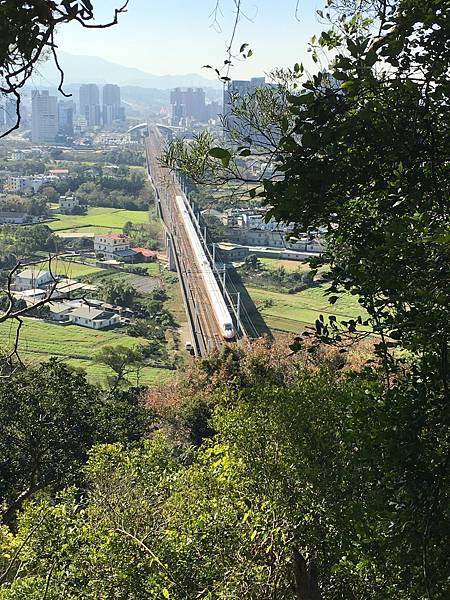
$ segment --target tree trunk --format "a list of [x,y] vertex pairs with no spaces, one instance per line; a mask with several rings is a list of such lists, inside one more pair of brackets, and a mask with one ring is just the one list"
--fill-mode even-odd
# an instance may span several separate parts
[[0,516],[0,521],[4,524],[10,524],[14,518],[17,512],[22,506],[25,501],[26,500],[33,495],[38,488],[32,486],[27,489],[20,494]]
[[296,598],[299,600],[323,600],[323,598],[318,583],[317,571],[315,566],[312,562],[308,563],[298,549],[294,547],[293,550],[293,563]]

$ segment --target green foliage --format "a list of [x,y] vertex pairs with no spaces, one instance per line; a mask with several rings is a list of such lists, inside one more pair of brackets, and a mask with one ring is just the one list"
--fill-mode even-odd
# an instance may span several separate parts
[[52,186],[44,186],[40,191],[43,196],[47,199],[47,201],[55,203],[59,201],[59,195],[55,188]]
[[207,215],[202,215],[208,228],[208,232],[212,239],[218,241],[222,240],[226,237],[227,229],[223,224],[218,217],[214,215],[210,215],[206,214]]
[[[29,257],[33,252],[46,250],[50,252],[54,251],[55,247],[55,243],[52,230],[46,225],[40,223],[35,225],[25,226],[3,225],[0,234],[0,254],[5,257],[9,255],[13,255],[17,259]],[[12,261],[7,261],[10,265]]]
[[[332,57],[326,69],[306,79],[300,66],[277,74],[279,89],[274,96],[279,108],[264,102],[262,90],[257,90],[245,100],[237,99],[229,127],[234,146],[221,149],[207,134],[187,144],[176,142],[165,155],[168,163],[198,181],[217,186],[218,182],[249,182],[239,171],[240,153],[246,147],[271,161],[270,169],[248,193],[270,207],[267,216],[279,221],[295,223],[299,232],[326,227],[328,251],[314,266],[326,262],[331,265],[329,293],[332,303],[343,291],[353,294],[370,317],[368,324],[379,337],[378,354],[382,357],[388,378],[399,368],[395,349],[398,345],[417,356],[425,372],[433,368],[441,382],[443,393],[450,399],[448,283],[447,266],[450,260],[448,195],[449,183],[448,109],[449,93],[447,79],[450,55],[447,43],[448,21],[447,2],[404,0],[376,3],[358,3],[329,0],[328,18],[332,28],[311,40],[312,59],[319,60],[319,53],[328,51]],[[319,341],[335,341],[341,332],[318,332]],[[211,153],[216,156],[232,153],[225,170]],[[348,329],[358,333],[357,320]],[[277,121],[273,129],[267,123]]]
[[145,297],[139,299],[135,304],[135,309],[136,315],[148,321],[158,328],[163,328],[174,327],[176,324],[173,316],[169,310],[163,306],[168,299],[166,291],[162,288],[155,288],[150,294]]
[[145,165],[145,158],[142,151],[137,150],[125,149],[116,149],[108,152],[105,158],[106,162],[116,165],[143,166]]
[[208,153],[211,157],[215,158],[220,159],[222,163],[225,168],[228,167],[231,157],[231,153],[227,150],[223,148],[218,147],[214,147],[210,149]]
[[160,225],[155,219],[147,223],[134,223],[128,222],[124,224],[123,231],[125,234],[129,236],[132,247],[143,247],[152,250],[156,250],[159,246],[158,240],[160,233]]
[[299,292],[307,288],[316,285],[310,273],[301,268],[294,270],[288,270],[282,265],[275,268],[266,268],[264,264],[254,255],[250,254],[246,258],[240,270],[244,277],[245,283],[250,286],[266,290],[270,290],[292,294]]
[[118,278],[109,278],[102,283],[99,289],[99,295],[105,302],[116,305],[132,308],[137,295],[137,290],[131,285],[122,279]]
[[[193,367],[185,384],[148,398],[172,439],[158,433],[131,448],[110,444],[93,447],[86,469],[89,483],[81,500],[79,490],[68,489],[58,497],[42,494],[26,505],[17,520],[17,533],[2,529],[0,599],[50,598],[207,599],[334,600],[446,600],[449,594],[447,558],[450,527],[448,426],[449,422],[448,201],[449,176],[448,135],[448,2],[397,0],[378,3],[328,1],[333,28],[311,41],[312,60],[318,61],[320,49],[330,50],[334,57],[327,74],[320,72],[299,87],[303,66],[296,65],[279,91],[257,93],[248,101],[236,103],[236,115],[258,134],[238,142],[240,130],[234,130],[235,149],[220,148],[207,132],[192,143],[175,142],[165,158],[198,180],[205,176],[213,183],[240,180],[239,161],[262,147],[259,136],[265,136],[267,154],[274,157],[275,177],[267,175],[251,193],[266,202],[277,219],[298,224],[299,229],[328,227],[329,299],[335,310],[343,290],[352,294],[369,313],[383,361],[381,370],[337,374],[319,365],[315,346],[309,360],[311,371],[299,363],[295,339],[290,363],[286,357],[230,346]],[[0,388],[7,414],[6,437],[19,431],[15,445],[0,439],[13,461],[21,464],[24,438],[34,451],[36,440],[26,437],[53,417],[66,428],[66,413],[79,408],[66,374],[58,390],[30,374],[29,390]],[[60,453],[51,462],[60,482],[71,483],[92,440],[84,441],[91,429],[74,427],[79,448],[62,446],[62,436],[49,429]],[[116,372],[115,388],[138,359],[130,349],[105,350],[100,358]],[[1,464],[13,503],[31,478],[29,462],[8,477],[8,463]],[[159,325],[164,299],[154,296],[147,301],[131,299],[138,313]],[[121,395],[121,408],[112,422],[118,436],[128,436],[130,403]],[[40,390],[51,405],[41,420],[25,407],[41,404]],[[314,324],[319,339],[337,317],[320,315]],[[281,268],[271,275],[281,284],[288,274]],[[245,266],[256,275],[264,272],[258,264]],[[17,431],[12,417],[21,399]],[[357,317],[347,321],[350,331],[357,329]],[[397,345],[409,352],[399,356]]]
[[[439,465],[446,430],[434,417],[423,419],[422,404],[430,401],[430,396],[404,382],[387,392],[374,374],[338,377],[327,371],[299,371],[295,382],[287,385],[260,382],[250,386],[227,385],[214,395],[215,407],[211,424],[216,433],[195,451],[176,449],[160,432],[141,445],[126,450],[121,444],[97,446],[91,453],[87,468],[89,493],[81,505],[70,489],[53,503],[43,498],[30,504],[20,517],[17,537],[4,535],[0,543],[8,556],[26,539],[26,547],[3,586],[5,600],[25,585],[42,586],[52,566],[50,598],[61,596],[69,598],[128,597],[137,600],[163,597],[167,589],[171,598],[238,598],[303,599],[298,569],[303,555],[319,569],[321,596],[333,600],[415,600],[427,598],[427,584],[437,600],[446,598],[445,567],[446,541],[449,531],[448,499],[444,493],[430,516],[423,501],[429,496],[434,481],[439,480],[445,490]],[[430,580],[424,581],[421,547],[426,538],[427,558],[434,567]]]
[[[330,263],[328,294],[335,311],[342,293],[351,293],[370,317],[350,318],[341,324],[354,336],[365,322],[377,337],[377,352],[382,361],[387,392],[370,392],[354,405],[355,393],[348,389],[349,416],[328,406],[333,425],[327,435],[317,440],[308,436],[311,431],[325,432],[318,422],[305,431],[292,414],[284,424],[283,434],[289,441],[291,432],[309,440],[308,448],[299,447],[289,467],[294,472],[298,463],[306,472],[301,494],[312,494],[307,506],[313,506],[317,496],[316,517],[305,507],[298,519],[310,518],[320,537],[306,543],[311,557],[314,545],[326,549],[319,568],[325,598],[445,598],[448,592],[441,534],[448,529],[448,469],[450,449],[444,430],[448,428],[450,392],[448,268],[450,261],[448,192],[450,185],[448,130],[449,126],[449,14],[447,1],[394,0],[387,2],[361,2],[329,0],[326,17],[332,28],[311,40],[310,50],[315,63],[327,51],[332,58],[325,70],[306,78],[300,65],[286,72],[285,94],[280,102],[274,138],[258,126],[271,115],[268,105],[255,115],[258,93],[237,105],[234,115],[242,126],[229,133],[234,147],[217,149],[216,141],[204,137],[189,144],[178,143],[167,153],[166,160],[198,181],[212,184],[248,182],[239,172],[240,152],[245,149],[270,159],[273,173],[265,173],[248,195],[260,198],[269,208],[268,217],[297,224],[298,232],[326,227],[328,252],[312,266]],[[271,424],[267,405],[260,421],[252,404],[252,422],[241,415],[233,424],[234,431],[244,422],[249,460],[256,459],[252,443],[261,429]],[[315,317],[315,330],[318,342],[342,342],[336,315],[329,315],[326,323],[323,314]],[[274,462],[267,486],[273,478],[282,488],[285,484],[276,477],[282,469]],[[302,462],[308,451],[314,451],[322,465]],[[334,445],[341,423],[346,423],[339,446]],[[279,439],[274,455],[279,460],[284,441]],[[314,411],[321,415],[323,398],[315,402]],[[290,347],[295,353],[301,346],[300,335]],[[230,154],[222,168],[219,160],[226,149]],[[339,500],[339,509],[334,513],[332,494]],[[256,138],[265,133],[266,149]],[[261,471],[271,463],[269,457],[261,462]],[[345,482],[333,477],[345,470]],[[303,520],[297,531],[309,531]],[[291,404],[288,400],[277,403],[285,409]],[[340,532],[334,541],[328,537],[331,532]],[[353,450],[346,444],[353,435]],[[327,479],[335,486],[327,490]],[[327,459],[338,461],[333,468]],[[238,456],[246,455],[241,445]],[[310,422],[307,411],[301,417]],[[314,475],[321,469],[324,477]]]
[[76,195],[81,202],[90,206],[122,208],[128,210],[147,210],[152,199],[152,191],[146,184],[144,177],[139,173],[134,172],[125,177],[113,176],[103,176],[92,178],[78,179],[82,181],[77,187],[77,181],[69,182]]
[[26,213],[31,216],[41,216],[47,214],[47,197],[39,195],[34,195],[30,197],[25,197],[14,195],[6,195],[0,198],[0,211],[13,212],[21,212]]
[[14,160],[2,161],[0,163],[0,171],[4,170],[7,171],[12,170],[10,171],[16,172],[20,175],[27,175],[44,174],[47,168],[46,162],[37,159],[23,159],[15,161]]
[[104,346],[96,355],[96,361],[109,367],[115,374],[111,381],[111,388],[114,390],[124,385],[130,385],[126,375],[138,371],[143,367],[144,361],[144,357],[141,348],[137,346],[133,348],[120,345],[114,346]]
[[[360,302],[371,316],[375,332],[396,338],[405,347],[418,354],[426,353],[426,369],[433,362],[448,396],[448,313],[444,299],[448,294],[448,284],[442,274],[450,257],[445,234],[449,221],[448,207],[443,204],[449,186],[448,153],[448,89],[444,75],[450,59],[444,31],[448,29],[448,15],[439,3],[405,1],[390,4],[386,15],[376,14],[382,21],[382,37],[374,41],[364,22],[343,16],[339,19],[345,33],[339,38],[323,35],[318,43],[337,52],[329,72],[341,86],[330,87],[320,74],[305,83],[303,93],[291,96],[289,109],[295,120],[295,136],[288,136],[280,142],[280,158],[276,168],[287,175],[277,182],[265,181],[264,200],[274,208],[270,211],[275,218],[298,223],[300,227],[328,225],[329,260],[332,264],[330,294],[346,289],[361,298]],[[388,362],[392,343],[384,336],[378,348]],[[414,77],[418,67],[424,74],[423,78]],[[414,50],[418,45],[422,50],[419,58]],[[383,71],[376,69],[384,61]]]
[[157,326],[153,321],[142,319],[135,319],[128,328],[128,332],[130,336],[136,337],[153,338],[161,340],[165,339],[164,338],[164,333],[163,329]]
[[[105,406],[97,389],[86,382],[85,375],[75,372],[63,364],[53,361],[36,368],[18,372],[10,378],[0,380],[0,408],[2,415],[0,430],[0,496],[3,507],[3,521],[10,521],[26,499],[51,486],[54,490],[74,482],[81,482],[80,471],[90,448],[96,441],[126,440],[129,434],[134,438],[139,430],[138,423],[142,416],[140,409],[121,398],[117,402],[108,400]],[[130,419],[130,425],[123,423],[123,417],[127,412]]]
[[263,271],[265,269],[264,268],[261,262],[256,255],[252,254],[250,254],[245,258],[243,266],[243,269],[250,272],[254,271],[259,272]]

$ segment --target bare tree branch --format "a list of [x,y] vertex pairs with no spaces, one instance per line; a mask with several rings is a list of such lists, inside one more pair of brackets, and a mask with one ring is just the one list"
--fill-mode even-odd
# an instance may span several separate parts
[[58,3],[54,0],[31,0],[25,3],[18,3],[14,0],[5,0],[1,3],[3,22],[0,23],[0,36],[7,41],[2,45],[7,48],[7,52],[0,56],[0,95],[16,97],[16,120],[13,126],[6,131],[0,133],[0,139],[8,135],[19,127],[21,122],[20,105],[20,91],[32,75],[36,66],[43,56],[45,50],[49,48],[60,77],[58,89],[61,94],[67,97],[71,95],[63,92],[64,73],[58,58],[54,36],[58,26],[75,21],[85,28],[92,29],[104,29],[116,25],[120,14],[126,12],[129,0],[125,1],[123,5],[114,10],[114,17],[107,23],[90,23],[94,18],[93,9],[91,3],[84,0],[75,3],[62,0]]

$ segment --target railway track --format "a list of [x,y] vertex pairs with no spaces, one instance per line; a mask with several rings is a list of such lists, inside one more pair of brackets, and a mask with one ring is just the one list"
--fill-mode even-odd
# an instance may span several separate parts
[[170,234],[178,260],[179,267],[189,305],[192,328],[198,340],[200,353],[205,354],[221,347],[224,342],[220,329],[214,317],[214,312],[208,294],[205,289],[202,274],[202,267],[197,260],[182,218],[175,201],[176,196],[181,196],[183,192],[171,173],[161,165],[158,159],[161,153],[162,141],[154,130],[150,130],[146,143],[147,157],[150,175],[158,193],[161,215],[166,227]]

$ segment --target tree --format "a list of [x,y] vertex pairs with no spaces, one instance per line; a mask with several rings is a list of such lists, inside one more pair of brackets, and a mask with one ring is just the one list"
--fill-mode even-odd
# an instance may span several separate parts
[[132,232],[133,228],[133,224],[131,221],[127,221],[124,225],[122,229],[122,230],[125,235],[129,235]]
[[[328,250],[322,260],[331,264],[329,299],[333,304],[343,290],[358,295],[375,333],[380,336],[378,351],[383,358],[388,379],[398,367],[392,350],[398,343],[416,355],[424,372],[436,371],[443,394],[450,400],[449,329],[447,266],[450,257],[448,204],[443,201],[449,190],[448,102],[449,91],[446,83],[450,54],[446,41],[448,26],[448,11],[442,9],[446,2],[403,0],[362,3],[360,11],[354,3],[329,1],[332,28],[313,40],[311,49],[316,62],[322,49],[335,54],[327,69],[304,81],[304,68],[297,64],[280,82],[277,135],[266,142],[238,140],[231,148],[217,148],[207,135],[200,136],[195,144],[176,143],[166,156],[169,164],[205,180],[240,180],[236,162],[240,157],[259,153],[272,158],[273,175],[265,177],[249,192],[269,206],[268,216],[280,221],[296,223],[298,231],[327,227]],[[250,100],[237,106],[239,118],[246,117],[251,126],[261,132],[260,122],[268,118],[252,110]],[[322,341],[331,330],[342,336],[335,319],[317,332]],[[357,328],[357,321],[342,322],[343,327],[353,333]],[[276,103],[278,92],[263,92],[273,95]],[[414,132],[405,140],[405,131]]]
[[25,502],[40,492],[53,494],[65,486],[74,484],[81,485],[84,479],[82,471],[89,449],[97,442],[126,442],[140,440],[147,432],[153,418],[151,411],[145,408],[134,391],[123,392],[118,390],[112,395],[105,394],[100,390],[87,382],[85,373],[75,371],[66,365],[53,360],[37,367],[16,371],[12,376],[0,378],[0,408],[2,415],[0,426],[0,516],[2,522],[10,523]]
[[264,270],[264,266],[263,265],[256,255],[252,254],[250,254],[245,258],[244,262],[243,267],[246,270],[254,272],[260,272]]
[[60,487],[76,480],[77,474],[95,440],[95,416],[97,391],[87,383],[84,375],[74,373],[66,366],[52,362],[37,368],[18,372],[11,379],[0,379],[0,409],[2,413],[0,443],[1,464],[0,469],[0,495],[3,503],[2,520],[8,522],[27,499],[37,492],[50,486]]
[[106,365],[115,373],[115,377],[111,380],[111,389],[115,390],[124,385],[129,384],[127,377],[132,372],[137,373],[137,380],[139,377],[139,372],[143,365],[144,359],[142,351],[139,347],[132,348],[120,345],[115,346],[105,346],[96,354],[96,361]]
[[64,95],[68,95],[63,92],[64,73],[59,63],[55,38],[56,30],[68,23],[77,23],[84,28],[103,28],[112,26],[117,23],[119,14],[126,11],[127,1],[119,8],[115,9],[113,18],[109,23],[99,24],[94,23],[94,8],[90,0],[80,0],[79,4],[64,0],[34,0],[30,2],[11,0],[1,0],[0,10],[0,95],[7,95],[13,99],[15,104],[16,123],[8,130],[0,133],[1,138],[20,126],[20,104],[21,100],[20,91],[32,75],[37,64],[47,54],[51,55],[60,74],[59,91]]
[[[329,303],[334,304],[342,291],[357,295],[370,318],[366,323],[377,337],[377,352],[383,363],[386,388],[396,394],[398,378],[406,382],[395,401],[414,413],[423,430],[417,437],[437,436],[440,446],[427,463],[429,488],[412,490],[423,466],[405,472],[405,482],[395,479],[400,495],[410,484],[409,513],[414,516],[418,545],[411,545],[422,559],[423,580],[417,596],[431,598],[436,584],[429,555],[437,546],[429,545],[449,485],[450,444],[439,424],[450,422],[450,349],[448,267],[450,260],[448,195],[450,186],[448,130],[449,126],[449,95],[448,78],[450,53],[448,45],[449,14],[447,1],[383,0],[375,2],[329,1],[324,19],[331,21],[331,28],[312,40],[310,49],[317,64],[328,50],[333,57],[314,77],[305,77],[303,66],[298,64],[280,80],[280,102],[273,92],[274,102],[278,103],[276,135],[264,141],[234,137],[232,146],[225,148],[205,133],[190,145],[177,142],[165,156],[169,164],[190,174],[197,181],[224,181],[252,183],[240,174],[237,162],[243,156],[261,156],[270,161],[272,174],[265,174],[248,192],[268,206],[268,216],[280,221],[296,223],[298,231],[327,227],[328,252],[315,265],[330,263]],[[344,333],[357,334],[362,319],[341,322],[333,315],[326,323],[323,316],[316,321],[315,333],[320,342],[341,344]],[[264,92],[260,92],[237,108],[237,114],[261,134],[259,124],[268,118],[253,109]],[[382,445],[392,439],[388,430],[371,430]],[[381,480],[391,481],[390,467],[384,465]],[[298,336],[293,352],[305,344],[305,336]],[[393,514],[393,528],[399,522]]]
[[[121,444],[97,446],[90,454],[87,470],[89,481],[84,502],[71,489],[54,501],[42,498],[28,505],[20,519],[17,538],[4,536],[2,558],[25,541],[27,548],[9,575],[3,588],[6,600],[14,598],[13,592],[28,582],[44,587],[52,563],[51,589],[55,596],[63,594],[93,598],[114,595],[140,599],[164,597],[187,600],[213,594],[218,598],[289,600],[385,600],[445,600],[448,594],[445,563],[450,522],[447,499],[443,498],[426,542],[433,570],[428,581],[422,566],[422,515],[417,512],[416,497],[425,497],[437,472],[446,427],[441,427],[439,437],[427,434],[428,426],[419,415],[422,400],[406,381],[387,392],[380,377],[370,373],[344,375],[321,369],[298,369],[295,381],[283,384],[283,366],[272,365],[273,381],[265,381],[252,356],[244,357],[248,371],[253,368],[252,380],[217,385],[210,397],[212,413],[209,430],[197,428],[205,436],[197,449],[179,447],[179,430],[172,442],[159,431],[142,444],[126,448]],[[190,387],[178,389],[183,401],[194,402],[198,381],[189,376]],[[184,416],[186,424],[199,428],[200,404]]]
[[55,189],[53,186],[46,186],[41,189],[41,194],[50,202],[54,202],[52,203],[58,202],[59,198],[59,194]]
[[41,224],[26,227],[17,226],[13,231],[14,233],[13,247],[15,252],[19,258],[27,257],[36,251],[46,250],[50,251],[54,250],[55,244],[55,238],[52,231],[47,225]]
[[120,279],[112,278],[101,285],[100,290],[101,298],[105,301],[112,304],[131,308],[137,296],[137,290],[131,285]]
[[[166,156],[169,164],[204,180],[239,180],[235,161],[254,152],[272,158],[273,176],[266,175],[250,192],[271,207],[268,215],[280,221],[296,223],[299,231],[326,226],[329,251],[325,257],[332,265],[330,301],[334,302],[341,289],[359,295],[362,306],[371,314],[374,330],[382,336],[379,349],[388,362],[393,337],[419,356],[426,348],[427,360],[432,358],[437,369],[447,398],[449,393],[448,372],[449,319],[444,299],[448,292],[443,266],[448,263],[450,246],[446,232],[449,221],[448,203],[444,202],[449,190],[448,156],[448,88],[446,81],[450,55],[446,41],[448,26],[447,2],[400,0],[362,3],[359,11],[358,3],[329,0],[330,11],[323,17],[331,20],[332,28],[313,40],[310,50],[317,62],[321,51],[328,50],[335,55],[327,69],[305,80],[303,67],[298,65],[283,78],[278,74],[279,90],[259,90],[256,95],[271,94],[278,105],[276,135],[266,142],[237,140],[236,147],[213,149],[214,140],[205,135],[189,146],[177,143]],[[245,118],[258,131],[267,115],[251,109],[253,98],[235,108],[239,118]],[[406,130],[414,133],[405,139]]]

